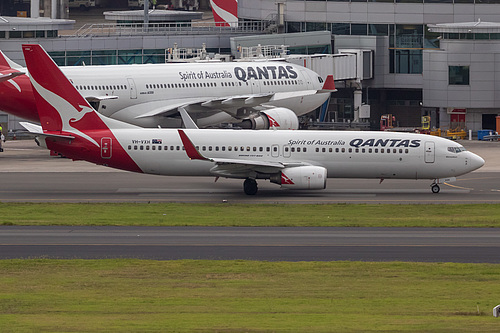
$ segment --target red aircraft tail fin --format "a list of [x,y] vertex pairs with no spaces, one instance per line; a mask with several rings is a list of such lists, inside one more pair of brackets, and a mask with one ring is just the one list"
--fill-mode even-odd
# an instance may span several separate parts
[[236,27],[238,24],[238,0],[210,0],[211,5],[214,19],[216,26],[227,26]]
[[0,50],[0,68],[6,68],[13,69],[22,70],[22,66],[14,62],[10,59]]
[[66,77],[41,46],[33,44],[23,45],[23,51],[33,88],[33,93],[44,136],[48,137],[45,141],[48,148],[73,159],[88,161],[130,171],[143,172],[122,146],[112,130],[119,129],[137,129],[137,127],[98,114],[80,94],[70,81]]
[[7,60],[4,54],[0,50],[0,67],[5,68],[11,68],[10,65]]
[[108,129],[107,125],[105,124],[97,113],[81,95],[61,71],[55,63],[40,45],[33,44],[23,45],[23,51],[28,70],[30,74],[30,79],[33,86],[35,99],[42,127],[44,131],[64,131],[82,136],[94,142],[96,142],[83,132]]

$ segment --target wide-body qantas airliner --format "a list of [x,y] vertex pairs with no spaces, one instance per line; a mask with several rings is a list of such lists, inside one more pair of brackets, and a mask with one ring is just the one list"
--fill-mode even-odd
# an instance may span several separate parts
[[[287,63],[266,61],[262,62],[194,63],[92,66],[70,66],[60,68],[83,97],[84,96],[97,111],[106,116],[143,127],[181,127],[180,109],[187,111],[199,127],[213,126],[225,122],[237,122],[242,128],[257,129],[298,129],[297,115],[302,115],[315,109],[323,104],[335,89],[332,75],[324,80],[316,73],[304,67]],[[0,110],[33,121],[39,121],[29,77],[22,73],[25,69],[14,63],[0,52]]]
[[32,84],[42,127],[24,122],[26,128],[37,135],[39,144],[75,160],[83,160],[115,168],[144,173],[180,176],[211,176],[244,179],[244,192],[251,195],[257,192],[257,179],[268,179],[284,188],[297,189],[325,189],[327,178],[433,179],[432,192],[439,192],[439,183],[480,168],[485,162],[482,158],[464,149],[462,145],[443,138],[420,134],[385,132],[324,131],[261,131],[239,130],[183,129],[162,129],[142,128],[106,117],[96,112],[39,45],[22,45]]

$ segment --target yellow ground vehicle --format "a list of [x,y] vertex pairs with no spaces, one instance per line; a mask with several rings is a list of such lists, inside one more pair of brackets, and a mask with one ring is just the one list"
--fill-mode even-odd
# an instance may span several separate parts
[[426,134],[430,134],[430,128],[431,116],[423,116],[421,119],[421,127],[399,127],[395,126],[396,124],[396,119],[394,115],[390,114],[382,114],[380,121],[380,129],[383,131],[409,132]]

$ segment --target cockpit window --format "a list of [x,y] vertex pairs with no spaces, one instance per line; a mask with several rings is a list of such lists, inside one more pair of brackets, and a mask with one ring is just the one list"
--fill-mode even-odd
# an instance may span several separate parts
[[318,76],[318,79],[319,83],[323,83],[325,81],[321,78],[323,77]]
[[446,149],[450,152],[455,153],[459,153],[463,151],[467,151],[466,150],[463,146],[460,146],[456,147],[449,147]]

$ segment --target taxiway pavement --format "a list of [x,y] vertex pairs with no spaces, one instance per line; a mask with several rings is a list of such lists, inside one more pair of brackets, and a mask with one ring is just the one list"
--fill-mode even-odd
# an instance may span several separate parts
[[[304,261],[310,260],[413,261],[442,262],[500,262],[500,229],[352,228],[202,228],[72,227],[0,226],[0,258],[137,258],[165,260],[170,259],[234,259]],[[220,179],[216,184],[213,178],[185,177],[170,177],[136,174],[57,157],[50,157],[47,150],[38,148],[33,141],[7,141],[4,152],[0,154],[0,202],[204,202],[215,203],[225,201],[236,203],[418,203],[422,204],[441,203],[500,203],[500,142],[464,141],[464,146],[486,159],[486,165],[479,170],[459,178],[457,182],[442,186],[440,194],[432,194],[429,187],[430,181],[400,180],[387,180],[380,184],[378,180],[361,180],[329,179],[326,191],[283,191],[276,185],[261,181],[259,193],[254,197],[243,194],[241,180]]]
[[500,229],[450,228],[245,228],[223,227],[72,227],[0,226],[0,259],[23,258],[96,259],[109,258],[132,258],[166,260],[189,259],[230,260],[235,259],[277,261],[333,261],[337,260],[380,261],[459,262],[477,262],[500,263]]

